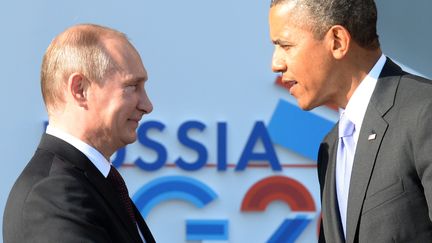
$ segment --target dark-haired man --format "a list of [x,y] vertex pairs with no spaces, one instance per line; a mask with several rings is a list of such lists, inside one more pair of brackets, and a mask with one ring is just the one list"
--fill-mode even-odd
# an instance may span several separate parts
[[269,18],[271,38],[275,46],[272,64],[273,71],[282,73],[282,78],[302,109],[309,110],[324,104],[333,104],[341,108],[340,120],[321,143],[318,158],[318,168],[322,205],[322,219],[320,242],[336,243],[343,242],[430,242],[432,238],[432,114],[432,84],[429,80],[406,73],[388,58],[382,54],[376,29],[377,12],[374,0],[272,0]]

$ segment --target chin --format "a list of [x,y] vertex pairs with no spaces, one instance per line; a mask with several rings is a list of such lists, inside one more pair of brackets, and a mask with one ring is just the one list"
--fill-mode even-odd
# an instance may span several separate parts
[[136,133],[132,133],[134,134],[130,134],[130,135],[125,137],[123,140],[123,141],[125,144],[125,145],[133,143],[137,140],[137,136]]
[[298,99],[297,101],[300,108],[305,111],[309,111],[317,107],[322,105],[319,101],[305,100]]
[[302,110],[307,111],[312,110],[314,108],[316,107],[313,107],[309,104],[301,103],[303,102],[298,101],[298,105]]

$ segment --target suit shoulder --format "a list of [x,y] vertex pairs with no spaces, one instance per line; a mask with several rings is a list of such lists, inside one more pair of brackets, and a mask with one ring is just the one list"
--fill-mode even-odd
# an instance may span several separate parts
[[[30,189],[24,201],[16,203],[21,204],[21,208],[16,208],[14,212],[16,217],[4,227],[10,232],[3,231],[9,239],[20,239],[10,242],[26,242],[30,239],[40,242],[110,242],[109,237],[105,223],[109,221],[103,210],[105,206],[97,199],[98,195],[90,185],[84,180],[71,174],[55,173],[40,180]],[[11,227],[15,227],[19,232],[11,235]],[[13,212],[9,215],[13,217]]]
[[21,208],[31,194],[36,195],[34,193],[46,196],[48,198],[53,197],[55,193],[60,194],[72,188],[76,190],[80,190],[79,187],[83,185],[86,181],[84,173],[63,159],[58,157],[54,154],[47,151],[38,149],[32,158],[17,179],[10,192],[7,203],[5,213],[17,211]]
[[411,74],[405,74],[400,77],[400,84],[399,91],[404,92],[402,91],[421,93],[425,93],[430,92],[431,89],[432,91],[432,80],[430,80],[426,78]]
[[39,181],[48,176],[53,161],[55,156],[54,154],[38,149],[28,163],[16,180],[10,192],[7,205],[6,206],[6,211],[8,211],[8,207],[17,205],[17,202],[22,202],[28,194],[29,192]]
[[29,216],[45,215],[54,213],[59,204],[56,204],[65,198],[64,194],[70,190],[77,192],[75,195],[84,195],[82,186],[83,180],[76,180],[80,177],[84,177],[81,173],[68,164],[68,163],[49,151],[38,149],[21,173],[14,184],[8,197],[3,217],[3,233],[5,239],[9,239],[13,242],[19,242],[21,236],[29,222],[28,219]]
[[[89,189],[89,183],[84,171],[74,166],[68,161],[55,155],[52,155],[51,160],[35,160],[35,164],[38,164],[43,169],[36,172],[33,168],[26,172],[22,178],[24,181],[30,177],[36,177],[31,185],[28,192],[28,197],[45,194],[45,198],[53,198],[62,199],[60,198],[71,194],[71,192],[79,192],[83,193]],[[40,165],[44,163],[48,165]]]
[[394,102],[394,104],[399,110],[393,112],[404,114],[419,114],[420,110],[424,108],[421,107],[429,106],[432,101],[432,81],[428,79],[414,75],[410,74],[406,74],[400,77],[400,81],[397,90]]
[[[16,194],[23,195],[27,195],[29,191],[38,186],[56,177],[62,176],[66,178],[69,176],[77,177],[82,176],[80,171],[72,166],[72,164],[67,161],[48,151],[42,149],[38,149],[33,156],[29,162],[23,170],[17,179],[11,191],[10,196],[15,196]],[[55,184],[51,185],[54,186]]]

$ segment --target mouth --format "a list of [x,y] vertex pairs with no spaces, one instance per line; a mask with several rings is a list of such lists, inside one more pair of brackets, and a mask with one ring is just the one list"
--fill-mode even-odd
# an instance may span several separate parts
[[296,85],[297,85],[298,82],[294,80],[283,80],[282,82],[285,88],[289,90],[290,92],[291,93],[292,93],[291,89]]
[[134,118],[132,119],[128,119],[128,121],[135,123],[137,126],[139,123],[140,119],[136,119]]

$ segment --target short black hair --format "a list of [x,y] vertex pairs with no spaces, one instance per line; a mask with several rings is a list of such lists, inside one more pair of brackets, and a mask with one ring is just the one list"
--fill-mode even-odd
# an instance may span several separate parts
[[346,28],[355,42],[364,48],[371,49],[376,49],[380,47],[377,31],[377,9],[374,0],[271,0],[271,7],[281,4],[292,3],[301,10],[306,10],[309,18],[306,22],[317,37],[322,38],[332,25],[340,25]]

